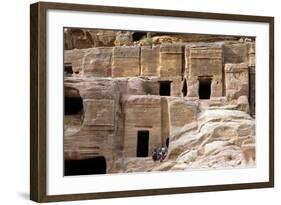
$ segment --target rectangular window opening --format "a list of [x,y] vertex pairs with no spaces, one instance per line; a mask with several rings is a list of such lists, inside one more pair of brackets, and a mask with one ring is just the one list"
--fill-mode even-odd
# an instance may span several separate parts
[[171,88],[171,82],[169,81],[163,81],[159,82],[159,92],[160,96],[170,96]]

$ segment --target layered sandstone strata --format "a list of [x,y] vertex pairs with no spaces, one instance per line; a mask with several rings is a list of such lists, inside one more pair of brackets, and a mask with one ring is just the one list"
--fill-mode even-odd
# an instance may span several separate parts
[[[82,30],[69,29],[65,31],[64,74],[65,112],[64,125],[64,152],[65,160],[79,160],[103,157],[106,165],[106,173],[142,171],[175,170],[206,168],[247,167],[255,165],[255,39],[246,38],[196,35],[161,35],[157,33],[133,32],[121,32],[97,30]],[[163,163],[152,161],[151,156],[152,150],[156,147],[167,147],[168,155]]]

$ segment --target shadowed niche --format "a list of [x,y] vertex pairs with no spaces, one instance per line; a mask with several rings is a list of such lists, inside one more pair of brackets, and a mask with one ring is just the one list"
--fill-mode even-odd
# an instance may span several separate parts
[[187,83],[185,78],[183,82],[182,93],[184,97],[187,95]]
[[147,35],[147,33],[145,32],[136,32],[131,36],[133,37],[133,41],[138,41],[146,37]]
[[92,158],[79,160],[65,160],[64,163],[64,174],[65,176],[82,175],[101,174],[106,174],[106,161],[104,157],[102,156]]
[[202,99],[210,99],[211,91],[211,79],[209,78],[205,79],[200,79],[199,82],[199,98]]
[[82,98],[81,98],[78,90],[73,88],[65,88],[64,106],[64,114],[67,115],[80,115],[83,110],[83,102]]

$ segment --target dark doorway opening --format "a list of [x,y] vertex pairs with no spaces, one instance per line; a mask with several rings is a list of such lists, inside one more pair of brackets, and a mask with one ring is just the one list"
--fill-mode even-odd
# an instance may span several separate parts
[[106,161],[104,157],[102,156],[92,158],[79,160],[65,160],[64,165],[64,174],[65,176],[80,175],[101,174],[106,174]]
[[71,64],[65,64],[64,67],[64,75],[67,76],[72,76],[73,73],[72,66]]
[[137,142],[137,157],[148,157],[149,143],[149,131],[138,131]]
[[182,93],[184,97],[187,95],[187,83],[185,78],[183,82]]
[[136,32],[131,36],[133,37],[133,41],[140,41],[142,39],[147,37],[147,33],[145,32]]
[[166,146],[168,149],[169,145],[169,138],[167,138],[166,141]]
[[159,92],[160,96],[170,96],[171,86],[171,82],[169,81],[163,81],[158,83],[160,84],[159,87]]
[[74,115],[81,114],[81,113],[83,109],[83,102],[81,97],[71,97],[65,96],[64,103],[64,114],[67,115]]
[[210,99],[211,91],[211,79],[209,78],[205,78],[203,79],[199,79],[199,98],[202,99]]

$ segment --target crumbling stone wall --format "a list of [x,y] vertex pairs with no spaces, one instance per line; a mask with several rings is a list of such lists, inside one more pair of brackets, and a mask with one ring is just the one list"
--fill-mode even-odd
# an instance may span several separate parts
[[113,49],[111,47],[107,48],[108,47],[103,47],[101,48],[95,48],[91,49],[83,56],[82,63],[83,76],[86,77],[111,77],[111,73],[112,55],[112,51]]
[[158,76],[160,75],[158,67],[159,67],[159,54],[160,54],[159,50],[160,50],[159,46],[142,46],[141,49],[141,76]]
[[[153,33],[154,39],[163,39],[156,44],[148,42],[144,44],[132,42],[133,32],[123,32],[119,33],[101,30],[94,32],[90,30],[82,33],[78,30],[75,34],[65,32],[65,41],[64,62],[65,66],[71,66],[72,73],[64,77],[64,86],[70,88],[66,94],[71,94],[70,89],[77,90],[83,101],[83,111],[80,124],[75,127],[70,124],[65,130],[64,149],[65,159],[83,159],[96,156],[104,156],[106,160],[108,173],[116,168],[114,162],[118,158],[136,157],[137,137],[137,132],[141,130],[149,130],[149,156],[154,147],[165,146],[166,139],[178,132],[186,125],[196,123],[204,103],[199,98],[200,79],[210,79],[210,99],[205,100],[209,106],[225,106],[229,104],[235,109],[239,109],[255,115],[255,43],[250,41],[238,41],[234,39],[217,42],[198,42],[186,43],[179,37],[159,36]],[[170,96],[160,96],[160,82],[170,82]],[[164,39],[170,39],[169,44]],[[74,121],[78,118],[70,118]]]
[[197,118],[197,107],[196,103],[187,101],[188,100],[182,99],[178,99],[173,98],[169,99],[168,104],[169,122],[171,135],[175,135],[176,133],[180,131],[180,129],[187,124],[194,122]]
[[140,74],[140,49],[137,45],[137,47],[121,46],[123,47],[114,47],[113,50],[112,70],[112,77],[130,77],[139,76]]
[[247,45],[243,43],[235,43],[233,44],[225,44],[223,45],[224,61],[226,63],[240,63],[247,62],[248,55],[247,50]]
[[75,49],[77,50],[65,50],[64,53],[64,66],[66,66],[67,65],[72,67],[72,75],[75,76],[76,76],[82,72],[83,68],[83,59],[86,53],[87,55],[88,51],[87,49],[83,49],[79,50]]
[[164,44],[160,46],[160,58],[159,63],[160,77],[177,76],[181,76],[182,68],[182,56],[183,52],[182,45],[180,44]]
[[121,109],[119,104],[120,90],[114,81],[103,79],[96,79],[95,81],[87,80],[76,81],[66,80],[64,84],[65,87],[77,89],[83,101],[83,109],[81,125],[77,128],[71,127],[67,130],[65,130],[64,141],[64,151],[65,159],[85,159],[93,157],[101,156],[105,157],[107,165],[107,171],[110,171],[113,167],[114,157],[120,148],[119,140],[123,142],[122,137],[122,126],[117,127],[119,121],[122,121],[122,115],[119,114]]
[[197,47],[193,48],[187,48],[188,50],[186,53],[187,57],[186,58],[188,62],[188,66],[186,67],[188,70],[186,73],[188,84],[188,97],[199,97],[198,94],[199,83],[198,81],[200,77],[208,77],[212,79],[211,88],[211,97],[218,97],[222,96],[223,92],[222,79],[223,81],[223,55],[222,48],[218,47]]
[[161,131],[162,127],[161,122],[161,96],[145,96],[141,95],[135,96],[131,95],[126,101],[125,118],[125,124],[124,147],[124,157],[136,157],[137,137],[137,132],[145,130],[149,132],[149,156],[153,148],[154,147],[162,147],[162,140]]
[[248,67],[245,63],[237,64],[231,64],[227,63],[229,64],[225,64],[225,80],[226,92],[226,96],[228,100],[238,99],[241,96],[249,96],[249,76]]

